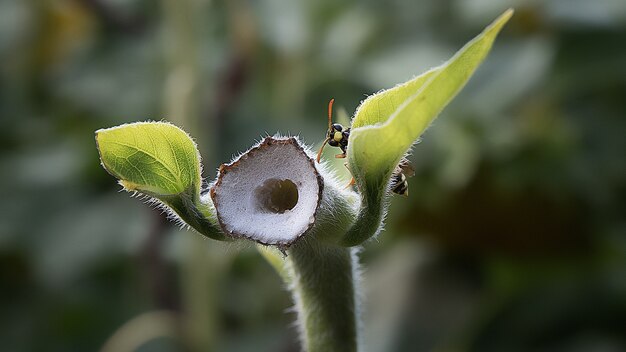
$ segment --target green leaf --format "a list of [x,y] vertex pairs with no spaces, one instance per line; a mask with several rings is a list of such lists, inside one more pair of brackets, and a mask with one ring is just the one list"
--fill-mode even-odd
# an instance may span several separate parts
[[361,193],[363,202],[356,222],[343,240],[344,245],[358,245],[375,234],[382,222],[384,211],[384,199],[390,178],[400,160],[434,119],[466,83],[488,54],[497,35],[513,14],[513,10],[509,9],[445,63],[405,83],[374,95],[365,100],[358,109],[352,122],[348,152],[348,163]]
[[201,172],[200,157],[194,141],[181,129],[171,124],[163,122],[139,122],[96,131],[96,142],[103,167],[112,175],[118,179],[120,184],[127,190],[140,192],[158,199],[176,214],[180,219],[203,235],[216,240],[230,240],[220,230],[212,207],[200,199]]
[[154,196],[161,196],[174,195],[190,190],[199,192],[200,184],[200,158],[195,143],[184,131],[173,125],[162,122],[140,122],[96,131],[96,140],[103,167],[112,175],[118,179],[120,183],[126,190],[142,192]]

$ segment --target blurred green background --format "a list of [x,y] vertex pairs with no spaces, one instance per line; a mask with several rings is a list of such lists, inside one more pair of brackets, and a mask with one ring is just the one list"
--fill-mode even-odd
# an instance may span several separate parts
[[214,179],[216,167],[268,133],[297,134],[316,148],[324,137],[326,103],[334,96],[339,115],[350,115],[365,96],[400,82],[443,62],[506,8],[515,6],[516,12],[478,73],[423,137],[410,156],[417,173],[410,181],[410,198],[393,197],[385,232],[362,251],[364,270],[364,341],[369,351],[626,351],[626,2],[619,0],[562,0],[538,1],[474,0],[365,1],[71,0],[0,1],[0,351],[100,351],[120,351],[140,344],[138,351],[299,351],[291,299],[279,279],[250,244],[221,244],[175,227],[160,212],[127,195],[100,166],[93,136],[96,129],[146,119],[171,121],[193,134],[202,150],[205,178]]

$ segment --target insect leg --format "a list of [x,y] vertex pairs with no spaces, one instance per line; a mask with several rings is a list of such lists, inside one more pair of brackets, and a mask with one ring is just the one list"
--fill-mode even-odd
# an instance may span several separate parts
[[326,138],[323,143],[321,147],[318,152],[316,159],[319,164],[321,158],[322,152],[326,144],[329,140],[329,138]]
[[[346,187],[344,188],[348,188],[354,185],[355,185],[356,181],[355,183],[355,178],[353,177],[352,176],[350,181]],[[348,166],[348,163],[344,163],[344,166],[347,168],[351,175],[351,172]]]

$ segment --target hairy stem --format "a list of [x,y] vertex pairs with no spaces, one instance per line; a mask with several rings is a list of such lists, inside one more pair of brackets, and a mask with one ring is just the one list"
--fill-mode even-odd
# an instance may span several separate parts
[[305,351],[312,352],[358,352],[358,323],[357,282],[357,261],[354,249],[330,245],[313,239],[308,241],[300,241],[288,250],[288,258],[290,262],[292,279],[291,286],[294,293]]
[[375,183],[366,184],[360,180],[356,180],[361,196],[361,205],[355,221],[342,238],[340,239],[339,244],[348,247],[357,246],[361,244],[376,235],[381,228],[386,210],[385,199],[387,188],[386,184],[391,176],[390,172]]
[[220,229],[216,222],[210,221],[213,217],[208,205],[204,203],[200,200],[198,195],[181,194],[179,195],[168,197],[161,197],[161,200],[173,210],[185,223],[193,228],[201,234],[214,240],[225,241],[231,240],[231,238],[225,235]]

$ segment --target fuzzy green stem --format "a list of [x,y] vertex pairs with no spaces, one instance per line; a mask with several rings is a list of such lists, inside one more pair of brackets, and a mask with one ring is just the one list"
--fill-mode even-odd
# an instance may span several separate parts
[[201,234],[214,240],[225,241],[231,240],[231,238],[225,235],[220,229],[218,225],[211,221],[213,217],[208,205],[201,202],[198,195],[187,195],[192,192],[187,192],[175,196],[165,197],[160,197],[160,199],[174,211],[185,223],[193,228]]
[[305,351],[312,352],[358,352],[358,305],[356,299],[357,259],[353,249],[328,244],[312,239],[300,241],[288,250],[288,256],[292,278],[291,287],[294,293]]
[[350,247],[359,245],[376,235],[381,227],[386,209],[385,206],[385,197],[387,192],[387,188],[386,184],[391,176],[391,173],[385,175],[377,182],[372,182],[368,184],[360,180],[356,180],[361,196],[361,206],[357,215],[356,220],[350,228],[340,240],[339,244],[343,246]]

